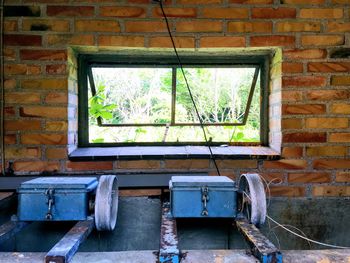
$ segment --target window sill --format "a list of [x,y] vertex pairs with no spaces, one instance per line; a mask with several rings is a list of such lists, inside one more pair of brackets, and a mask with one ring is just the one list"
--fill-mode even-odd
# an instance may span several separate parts
[[[206,159],[210,158],[210,153],[208,147],[202,146],[135,146],[131,147],[83,147],[75,149],[69,156],[69,160],[74,161],[110,160],[129,160],[152,159]],[[280,159],[280,154],[268,147],[256,146],[213,146],[211,148],[215,159]]]

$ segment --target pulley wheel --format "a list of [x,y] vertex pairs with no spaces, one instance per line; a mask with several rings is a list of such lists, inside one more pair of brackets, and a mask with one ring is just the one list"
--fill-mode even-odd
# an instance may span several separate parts
[[114,230],[116,224],[118,208],[118,189],[117,180],[116,176],[112,175],[106,175],[100,177],[96,192],[95,207],[95,226],[98,231],[110,231]]
[[239,184],[239,189],[242,193],[242,201],[241,199],[238,206],[238,210],[243,213],[251,223],[258,227],[264,223],[266,218],[266,196],[263,183],[259,175],[254,173],[248,173],[240,175]]

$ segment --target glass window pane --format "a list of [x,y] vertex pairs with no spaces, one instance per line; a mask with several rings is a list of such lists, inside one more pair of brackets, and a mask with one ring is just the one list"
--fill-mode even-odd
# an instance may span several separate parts
[[96,122],[96,117],[102,117],[102,123],[107,124],[146,124],[169,123],[171,118],[171,83],[172,73],[171,69],[163,68],[110,68],[94,67],[92,69],[93,77],[96,89],[96,95],[93,99],[89,93],[89,110],[91,122]]

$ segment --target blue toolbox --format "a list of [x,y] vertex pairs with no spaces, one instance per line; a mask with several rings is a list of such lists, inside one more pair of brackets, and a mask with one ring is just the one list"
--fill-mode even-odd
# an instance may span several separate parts
[[170,196],[170,208],[172,216],[176,218],[196,218],[200,217],[213,218],[235,218],[237,213],[236,203],[237,195],[237,190],[235,187],[235,182],[227,177],[223,176],[207,176],[203,177],[195,176],[173,176],[169,182]]
[[78,220],[85,220],[90,215],[89,210],[89,195],[94,192],[98,184],[97,178],[93,177],[68,177],[64,178],[56,177],[41,177],[29,181],[23,182],[18,190],[19,197],[18,210],[18,219],[21,221],[41,221],[48,220],[55,221]]

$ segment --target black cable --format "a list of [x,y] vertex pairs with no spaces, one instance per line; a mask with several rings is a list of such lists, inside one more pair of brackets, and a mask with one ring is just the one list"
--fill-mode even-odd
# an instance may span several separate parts
[[207,138],[207,135],[201,118],[199,113],[195,102],[185,73],[183,67],[182,63],[175,44],[170,28],[167,16],[166,15],[163,6],[162,0],[158,0],[164,18],[166,23],[167,28],[172,44],[175,54],[177,58],[178,62],[180,68],[185,81],[188,92],[191,100],[194,106],[195,111],[200,123],[201,128],[203,132],[204,138],[210,153],[210,159],[212,159],[216,169],[218,175],[221,176],[218,166],[215,159],[211,148],[210,143]]

